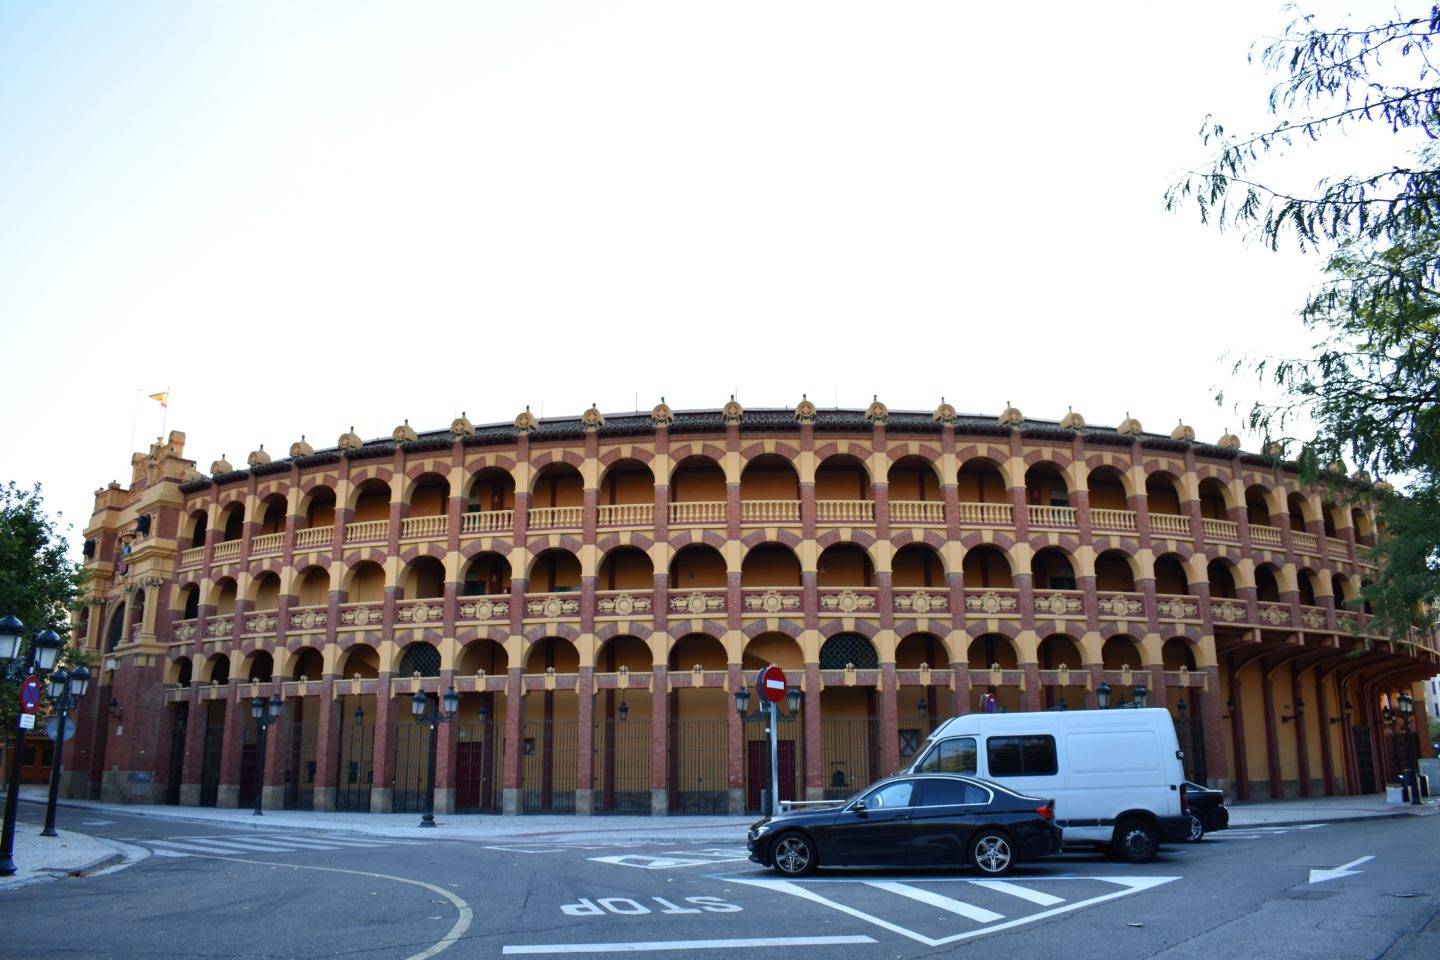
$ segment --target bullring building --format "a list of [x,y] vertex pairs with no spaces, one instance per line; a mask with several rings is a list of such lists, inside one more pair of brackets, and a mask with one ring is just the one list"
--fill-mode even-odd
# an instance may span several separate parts
[[[1058,422],[1028,420],[1014,407],[995,415],[865,409],[744,409],[732,399],[720,409],[567,417],[475,426],[462,415],[446,429],[363,440],[352,431],[324,450],[298,440],[283,460],[257,449],[241,468],[221,459],[199,473],[177,431],[132,458],[130,484],[100,488],[85,536],[90,593],[73,626],[97,656],[99,696],[87,697],[64,785],[68,794],[129,802],[382,811],[419,809],[430,784],[425,730],[410,715],[414,692],[459,694],[455,722],[442,725],[433,786],[441,812],[724,813],[758,809],[766,755],[762,725],[737,714],[734,695],[768,662],[781,666],[794,689],[777,748],[782,800],[842,797],[909,762],[939,721],[974,710],[1038,711],[1143,702],[1173,713],[1190,778],[1223,786],[1242,799],[1377,792],[1428,743],[1391,722],[1390,706],[1407,691],[1423,717],[1423,679],[1440,671],[1435,636],[1376,636],[1357,597],[1376,535],[1373,500],[1387,489],[1357,473],[1341,498],[1300,486],[1292,464],[1241,450],[1234,436],[1203,444],[1182,424],[1167,436],[1144,432],[1136,420],[1095,428],[1073,412]],[[281,697],[284,706],[260,763],[252,698]]]

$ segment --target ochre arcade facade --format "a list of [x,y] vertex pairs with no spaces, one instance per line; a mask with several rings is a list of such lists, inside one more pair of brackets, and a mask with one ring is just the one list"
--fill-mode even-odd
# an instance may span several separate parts
[[[1301,487],[1289,466],[1242,450],[1233,435],[1205,445],[1183,424],[1169,436],[1150,434],[1129,418],[1117,428],[1027,420],[1013,407],[996,417],[890,412],[878,401],[865,410],[744,410],[733,400],[721,410],[584,416],[476,427],[462,416],[446,430],[366,441],[349,432],[327,451],[297,441],[284,461],[257,450],[241,470],[220,459],[201,475],[176,431],[133,458],[131,484],[100,489],[85,537],[92,594],[74,627],[103,665],[65,776],[67,793],[130,801],[384,811],[417,809],[428,786],[426,731],[411,719],[413,693],[458,691],[461,709],[440,731],[434,783],[439,811],[725,813],[757,808],[763,767],[762,725],[737,716],[733,695],[766,662],[784,667],[801,705],[780,731],[781,798],[841,796],[906,764],[937,721],[969,711],[1095,708],[1103,684],[1115,704],[1141,696],[1175,714],[1189,773],[1250,799],[1377,791],[1426,743],[1387,728],[1382,709],[1403,690],[1423,700],[1422,679],[1438,671],[1434,636],[1396,642],[1369,633],[1369,618],[1354,604],[1375,535],[1371,482],[1357,475],[1343,504]],[[285,703],[261,765],[250,703],[274,695]]]

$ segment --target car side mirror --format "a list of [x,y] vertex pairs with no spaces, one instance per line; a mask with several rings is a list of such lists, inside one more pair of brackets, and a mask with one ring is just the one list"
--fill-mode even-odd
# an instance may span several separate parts
[[853,812],[862,817],[866,815],[867,811],[867,807],[863,798],[855,801],[852,807]]

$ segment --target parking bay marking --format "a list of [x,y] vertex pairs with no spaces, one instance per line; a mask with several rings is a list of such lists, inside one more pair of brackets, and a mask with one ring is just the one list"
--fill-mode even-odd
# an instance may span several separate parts
[[772,947],[786,947],[871,944],[876,942],[872,937],[861,935],[839,935],[834,936],[746,938],[598,943],[506,945],[502,949],[502,955],[529,955],[583,953],[669,952],[684,950],[703,950]]
[[728,862],[743,862],[749,859],[747,852],[739,849],[707,848],[709,849],[664,851],[658,855],[636,854],[611,855],[586,858],[594,862],[633,867],[650,870],[669,869],[716,864]]
[[[736,877],[716,877],[726,881],[754,886],[788,894],[825,906],[929,946],[939,946],[1015,927],[1151,889],[1179,879],[1173,876],[1157,877],[1067,876],[1037,877],[1028,882],[1047,882],[1061,880],[1087,880],[1116,885],[1122,889],[1072,902],[1056,897],[1060,903],[1040,912],[1005,920],[1002,915],[930,891],[893,881],[869,881],[861,879],[836,878],[823,880],[799,881]],[[809,887],[829,883],[859,883],[902,895],[965,916],[967,910],[974,914],[973,920],[986,913],[997,919],[974,929],[942,937],[932,937],[823,896]],[[944,878],[926,877],[915,881],[923,883],[956,882],[976,884],[997,892],[1010,894],[1038,904],[1037,897],[1021,895],[1005,887],[1020,887],[1003,881],[1004,887],[966,878]],[[1039,894],[1026,887],[1028,893]]]

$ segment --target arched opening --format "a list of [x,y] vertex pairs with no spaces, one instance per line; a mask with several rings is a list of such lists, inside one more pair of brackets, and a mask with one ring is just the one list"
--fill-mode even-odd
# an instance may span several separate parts
[[[704,671],[721,671],[727,669],[728,664],[726,652],[722,643],[716,638],[707,634],[693,633],[684,635],[674,643],[668,657],[668,666],[671,671],[691,671],[698,665]],[[689,688],[676,691],[682,693],[695,692]],[[725,719],[722,713],[716,719]]]
[[896,668],[900,671],[912,671],[927,667],[935,672],[930,684],[908,685],[903,683],[897,691],[898,723],[902,766],[908,766],[922,748],[925,739],[937,725],[953,715],[953,703],[948,684],[940,679],[949,668],[948,655],[942,640],[929,632],[910,634],[901,640],[896,649]]
[[803,659],[800,647],[796,640],[785,634],[777,632],[763,632],[752,638],[746,643],[742,655],[742,671],[747,678],[766,665],[773,664],[779,666],[789,674],[793,671],[796,677],[803,671]]
[[1074,567],[1068,553],[1057,547],[1046,547],[1034,554],[1031,561],[1031,569],[1035,590],[1077,590],[1077,582]]
[[1286,498],[1287,509],[1292,530],[1309,531],[1308,522],[1311,512],[1311,505],[1308,498],[1298,492],[1290,492]]
[[417,558],[407,565],[402,576],[402,599],[426,599],[443,597],[445,574],[443,563],[435,557],[423,556]]
[[220,685],[228,683],[230,678],[230,661],[228,656],[221,654],[213,655],[207,662],[204,682]]
[[815,496],[817,500],[840,501],[869,500],[872,495],[868,473],[860,459],[850,455],[836,455],[827,458],[818,465],[815,472]]
[[578,507],[583,505],[583,479],[578,469],[570,464],[562,462],[551,462],[543,467],[537,474],[534,484],[534,494],[531,505],[538,508]]
[[335,490],[327,487],[318,487],[311,491],[303,506],[300,529],[309,529],[329,527],[335,524],[336,502]]
[[528,591],[538,593],[553,593],[577,591],[581,586],[581,569],[578,557],[566,550],[556,548],[543,551],[534,561],[531,566]]
[[1040,462],[1031,466],[1025,474],[1026,504],[1040,506],[1070,506],[1068,486],[1063,475],[1054,463]]
[[477,472],[471,480],[467,493],[467,512],[475,513],[508,510],[514,508],[515,483],[513,477],[506,471],[497,467],[488,467]]
[[1362,546],[1373,547],[1376,542],[1374,526],[1369,517],[1361,508],[1357,507],[1351,510],[1351,524],[1353,528],[1356,542]]
[[726,480],[724,471],[716,461],[708,457],[696,455],[685,458],[673,469],[670,480],[670,499],[672,503],[723,503],[726,499]]
[[959,501],[974,503],[1009,503],[1010,499],[1003,474],[998,465],[992,460],[984,458],[976,458],[968,461],[961,466],[957,478],[958,482],[957,489]]
[[1156,593],[1163,595],[1188,595],[1190,591],[1188,578],[1182,561],[1177,555],[1167,554],[1156,559],[1154,568]]
[[724,558],[718,550],[708,545],[691,543],[675,553],[669,568],[669,587],[673,590],[704,589],[724,588],[727,584],[727,572]]
[[817,571],[817,583],[820,588],[869,587],[874,584],[874,568],[868,553],[858,545],[851,543],[837,543],[825,549],[819,557]]
[[1088,497],[1092,509],[1115,510],[1129,510],[1129,501],[1126,484],[1120,471],[1115,466],[1105,465],[1092,470],[1087,478]]
[[1165,641],[1162,647],[1162,659],[1165,671],[1177,671],[1183,668],[1189,671],[1194,671],[1197,667],[1191,644],[1180,638],[1173,638]]
[[946,586],[942,559],[934,548],[925,543],[910,543],[895,553],[892,563],[892,583],[895,589],[914,588],[940,588]]
[[597,589],[604,591],[628,590],[633,591],[648,591],[654,589],[654,568],[650,557],[645,551],[633,546],[623,546],[611,550],[602,559],[599,567]]
[[1103,552],[1096,558],[1095,568],[1096,574],[1096,590],[1102,592],[1135,592],[1136,588],[1132,559],[1120,550],[1111,549]]
[[383,568],[375,561],[360,561],[349,572],[346,585],[346,603],[371,603],[384,600],[385,576]]
[[371,478],[362,482],[357,489],[355,496],[355,506],[352,521],[357,522],[379,521],[388,519],[391,499],[391,491],[388,483],[378,478]]
[[465,568],[462,590],[462,596],[486,596],[507,595],[511,590],[511,567],[507,558],[495,552],[482,552],[473,557]]
[[1316,589],[1317,581],[1317,575],[1309,569],[1302,569],[1298,572],[1297,581],[1300,603],[1307,606],[1318,606]]
[[422,677],[439,677],[441,662],[440,653],[430,642],[418,641],[407,645],[402,652],[396,672],[398,677],[412,677],[417,674]]
[[1062,634],[1054,634],[1044,639],[1039,646],[1038,657],[1040,669],[1053,670],[1065,667],[1071,670],[1079,670],[1082,666],[1081,655],[1077,644],[1073,638]]
[[[650,796],[652,756],[650,696],[631,696],[629,689],[617,689],[618,683],[614,686],[604,685],[596,691],[593,706],[594,729],[593,736],[595,790],[593,801],[595,813],[650,813]],[[639,637],[620,635],[605,641],[597,652],[597,672],[610,675],[621,670],[642,674],[650,671],[653,664],[650,649]]]
[[819,665],[822,670],[861,669],[879,669],[878,654],[869,639],[858,633],[839,633],[824,641],[819,653]]
[[598,501],[600,505],[653,504],[655,497],[654,489],[655,485],[653,473],[648,465],[636,459],[621,459],[610,465],[601,478]]
[[113,611],[106,630],[105,651],[113,651],[123,640],[126,606],[122,603]]
[[1332,503],[1323,503],[1322,508],[1322,516],[1324,535],[1331,538],[1337,538],[1339,526],[1343,520],[1343,515],[1337,506]]
[[[519,705],[522,712],[521,777],[521,811],[528,813],[573,813],[576,784],[575,746],[578,735],[578,696],[574,687],[530,692]],[[549,671],[564,675],[577,674],[579,667],[579,653],[569,640],[554,636],[541,639],[531,646],[524,657],[524,673],[544,676]]]
[[183,687],[187,687],[191,684],[193,677],[193,665],[191,659],[187,657],[180,657],[170,664],[169,677],[169,683]]
[[254,610],[262,612],[278,611],[279,604],[281,584],[278,574],[268,571],[261,574],[256,581]]
[[788,547],[777,543],[765,543],[752,548],[745,556],[742,562],[741,577],[742,587],[797,587],[801,585],[801,570],[798,558]]
[[891,465],[887,475],[889,500],[893,502],[943,502],[939,478],[934,466],[929,460],[917,455],[910,455],[901,458]]
[[1200,481],[1199,488],[1199,499],[1202,518],[1216,520],[1227,520],[1229,517],[1227,488],[1218,478],[1208,477]]
[[1247,520],[1250,525],[1271,526],[1271,512],[1269,502],[1269,490],[1259,485],[1251,485],[1246,489],[1245,496]]
[[351,678],[357,675],[363,679],[372,679],[378,677],[379,665],[379,656],[377,651],[367,644],[359,643],[353,645],[342,653],[338,675],[345,678]]
[[[1002,670],[1014,670],[1018,668],[1018,656],[1013,642],[1001,634],[984,634],[969,643],[967,663],[971,670],[988,670],[997,667]],[[984,712],[989,709],[987,701],[993,700],[994,710],[1002,712],[1018,712],[1021,708],[1021,696],[1017,686],[1006,684],[994,685],[985,680],[977,680],[972,687],[970,707],[970,712]]]
[[482,672],[488,676],[503,676],[508,668],[508,657],[502,645],[493,639],[483,638],[471,642],[463,648],[457,663],[456,674],[473,675]]
[[1060,684],[1063,675],[1057,675],[1053,682],[1042,682],[1042,701],[1045,709],[1077,709],[1087,706],[1088,692],[1085,682],[1087,675],[1083,670],[1083,664],[1078,644],[1073,638],[1062,634],[1055,634],[1043,639],[1039,646],[1037,656],[1040,670],[1059,670],[1063,667],[1072,673],[1068,683]]
[[1352,607],[1355,594],[1353,583],[1348,577],[1342,574],[1337,573],[1332,575],[1331,581],[1332,585],[1332,593],[1337,607]]
[[257,512],[259,523],[258,535],[278,534],[284,532],[288,507],[285,494],[273,493],[265,498],[258,507]]
[[408,517],[438,516],[445,515],[448,511],[448,503],[450,492],[450,486],[447,478],[435,473],[426,473],[417,478],[410,491]]
[[916,670],[926,665],[933,670],[942,670],[949,669],[949,660],[948,653],[942,640],[932,633],[922,632],[907,635],[898,645],[896,651],[896,669],[901,670]]
[[1117,635],[1105,640],[1102,649],[1102,662],[1105,670],[1121,670],[1128,666],[1133,671],[1139,671],[1143,668],[1139,645],[1133,638],[1125,635]]
[[1278,582],[1274,568],[1268,565],[1261,565],[1256,568],[1255,575],[1257,600],[1264,602],[1280,602],[1280,594]]
[[1207,565],[1207,573],[1211,598],[1222,599],[1234,599],[1238,597],[1237,587],[1231,564],[1225,560],[1213,559]]
[[1146,492],[1148,511],[1153,514],[1180,515],[1182,511],[1178,483],[1172,474],[1163,471],[1146,476]]
[[[723,814],[728,808],[728,752],[726,748],[728,721],[733,712],[733,701],[729,691],[719,686],[677,687],[671,691],[669,707],[672,725],[672,747],[668,761],[670,765],[670,812],[681,814]],[[672,675],[699,668],[703,671],[717,673],[727,669],[727,655],[723,644],[713,635],[694,633],[680,637],[672,646],[667,661]]]
[[258,651],[250,657],[246,679],[252,682],[269,683],[273,678],[273,657],[268,651]]
[[297,602],[300,607],[316,607],[328,604],[330,585],[330,575],[324,567],[312,566],[301,572],[297,587]]
[[[799,644],[790,636],[776,632],[764,632],[750,639],[742,651],[742,675],[749,679],[761,668],[772,663],[782,668],[793,685],[803,671],[803,659]],[[781,800],[793,800],[803,796],[803,769],[799,747],[803,732],[804,703],[795,722],[778,724],[776,758],[779,775],[778,795]],[[743,724],[744,749],[743,758],[744,795],[747,812],[759,812],[761,808],[761,792],[767,780],[768,760],[768,741],[764,722],[750,721]],[[751,704],[759,702],[758,693],[751,688]],[[825,712],[822,708],[822,741]]]
[[192,583],[181,587],[178,595],[181,619],[190,620],[198,618],[200,598],[200,591],[198,585]]
[[230,504],[223,509],[221,516],[222,541],[226,542],[240,540],[243,534],[244,520],[244,504],[236,502]]
[[202,509],[192,510],[188,517],[182,537],[188,542],[190,548],[203,547],[208,527],[208,512]]
[[235,579],[228,577],[223,577],[215,585],[213,592],[215,599],[214,607],[217,616],[230,616],[235,613],[237,597],[237,585]]
[[751,459],[742,471],[740,483],[741,501],[795,501],[799,499],[799,477],[794,467],[788,459],[777,454],[764,454]]
[[320,680],[324,674],[324,662],[323,657],[319,651],[308,647],[299,651],[294,659],[291,676],[291,680]]
[[963,584],[968,589],[984,589],[988,588],[1007,589],[1014,588],[1013,575],[1009,559],[1004,552],[997,547],[988,544],[976,547],[966,552],[962,564]]
[[[506,694],[502,691],[481,690],[473,693],[462,693],[458,713],[456,768],[456,812],[498,812],[502,811],[503,767],[503,734],[508,707]],[[509,664],[503,646],[491,639],[478,639],[465,646],[461,651],[456,667],[456,674],[504,676]]]

